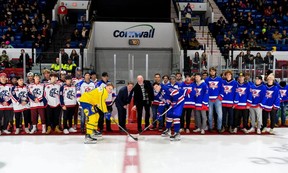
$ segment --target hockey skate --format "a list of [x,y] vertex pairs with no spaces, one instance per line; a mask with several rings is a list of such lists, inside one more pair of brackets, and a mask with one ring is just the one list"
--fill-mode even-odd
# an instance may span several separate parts
[[162,132],[161,136],[164,137],[170,137],[171,135],[171,131],[168,127],[166,130]]
[[174,133],[174,135],[170,136],[170,141],[180,141],[181,140],[180,135],[180,133]]
[[91,135],[87,134],[85,135],[84,144],[96,144],[97,143],[97,139],[96,138],[92,138]]
[[102,133],[96,130],[94,130],[92,135],[91,133],[91,137],[96,139],[100,140],[104,139],[102,137]]

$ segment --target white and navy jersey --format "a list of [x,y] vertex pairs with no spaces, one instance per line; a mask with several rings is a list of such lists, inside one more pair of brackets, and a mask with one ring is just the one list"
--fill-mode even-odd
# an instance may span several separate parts
[[103,88],[107,86],[107,83],[111,82],[109,80],[106,82],[102,80],[101,80],[96,83],[96,87],[102,87]]
[[185,108],[195,108],[195,97],[194,97],[196,93],[194,89],[195,87],[195,83],[193,82],[189,83],[183,82],[180,84],[179,85],[179,89],[188,90],[192,91],[189,94],[185,95],[184,109]]
[[280,94],[278,86],[274,83],[272,86],[268,86],[266,83],[266,93],[264,99],[263,99],[261,104],[260,104],[261,106],[264,110],[269,112],[270,111],[273,109],[279,109],[280,105]]
[[264,98],[266,94],[266,86],[263,84],[257,85],[253,84],[250,89],[251,95],[251,106],[252,108],[256,108],[260,106],[260,104]]
[[279,85],[280,96],[281,102],[288,102],[288,85],[287,85],[284,87],[282,87]]
[[231,80],[229,81],[225,80],[223,81],[222,82],[222,87],[220,97],[221,95],[220,100],[222,100],[222,106],[225,107],[233,107],[234,105],[234,101],[236,93],[237,82],[235,80]]
[[76,106],[77,102],[76,95],[76,87],[73,85],[69,85],[71,86],[64,84],[65,85],[61,86],[60,91],[60,102],[61,106],[72,107]]
[[[28,87],[28,96],[30,103],[30,109],[45,108],[46,106],[47,101],[44,96],[44,92],[45,84],[39,83],[38,84],[34,83],[33,84],[29,84]],[[37,104],[35,101],[36,97],[39,101]]]
[[51,107],[56,107],[60,105],[60,95],[59,97],[60,89],[60,85],[58,83],[54,84],[48,83],[50,84],[46,84],[44,92],[44,95],[47,101],[47,104]]
[[[13,106],[11,98],[11,93],[12,85],[10,84],[4,84],[0,83],[0,110],[13,110]],[[4,101],[5,102],[9,105],[5,106],[3,105]]]
[[78,86],[76,85],[81,81],[85,79],[81,76],[81,78],[72,78],[72,83],[74,86]]
[[[21,86],[16,86],[12,87],[11,91],[13,106],[14,112],[21,112],[30,108],[29,98],[28,97],[28,87],[25,85]],[[23,105],[22,104],[23,102],[27,104]]]
[[[56,81],[58,82],[56,83],[60,85],[60,87],[65,84],[65,81],[64,81],[60,79],[61,80]],[[49,83],[48,82],[48,84],[49,84]]]
[[208,88],[207,84],[206,84],[203,79],[202,81],[198,83],[200,84],[196,83],[195,88],[194,90],[196,91],[195,98],[195,106],[196,110],[207,110],[205,111],[209,110],[208,100],[209,102]]
[[246,107],[251,105],[251,99],[250,84],[247,82],[242,83],[242,84],[238,82],[237,85],[235,98],[234,102],[235,106],[235,109],[246,109],[248,108]]
[[220,95],[221,91],[223,87],[222,86],[222,78],[218,77],[212,78],[213,77],[209,77],[207,78],[206,78],[205,82],[208,86],[209,92],[209,99],[211,102],[215,102],[216,100]]
[[76,95],[77,101],[78,101],[83,93],[93,91],[91,90],[95,89],[95,84],[90,80],[88,83],[84,80],[83,80],[79,82],[76,87]]

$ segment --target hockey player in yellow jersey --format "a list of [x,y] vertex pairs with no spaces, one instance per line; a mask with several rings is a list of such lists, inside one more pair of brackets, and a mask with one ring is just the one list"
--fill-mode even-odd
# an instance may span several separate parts
[[92,90],[93,91],[83,93],[79,100],[85,115],[88,119],[88,121],[86,125],[86,134],[84,143],[87,144],[92,144],[96,143],[97,139],[96,137],[95,130],[97,126],[98,122],[99,116],[98,110],[104,112],[105,119],[106,118],[110,120],[111,116],[111,112],[110,114],[107,109],[105,100],[108,98],[108,94],[112,93],[113,89],[114,88],[112,84],[106,84],[108,85],[104,88],[99,87]]

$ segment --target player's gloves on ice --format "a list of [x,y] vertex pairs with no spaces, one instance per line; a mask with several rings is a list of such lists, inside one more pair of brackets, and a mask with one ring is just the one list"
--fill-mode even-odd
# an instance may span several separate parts
[[109,112],[105,112],[107,113],[104,113],[105,118],[108,120],[112,119],[111,118],[111,115],[113,115]]

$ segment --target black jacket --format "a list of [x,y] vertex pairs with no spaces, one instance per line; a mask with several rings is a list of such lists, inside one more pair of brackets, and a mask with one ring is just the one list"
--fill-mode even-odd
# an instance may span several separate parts
[[117,107],[125,109],[122,107],[126,105],[129,103],[129,99],[128,94],[127,86],[123,86],[125,87],[122,87],[119,91],[115,100],[115,103]]
[[[143,100],[143,97],[141,87],[137,82],[136,84],[130,93],[129,98],[129,102],[131,101],[133,93],[134,93],[134,105],[136,105],[136,106],[141,104]],[[146,93],[147,91],[149,102],[150,105],[154,99],[154,94],[152,84],[151,85],[150,81],[144,80],[144,86]]]

